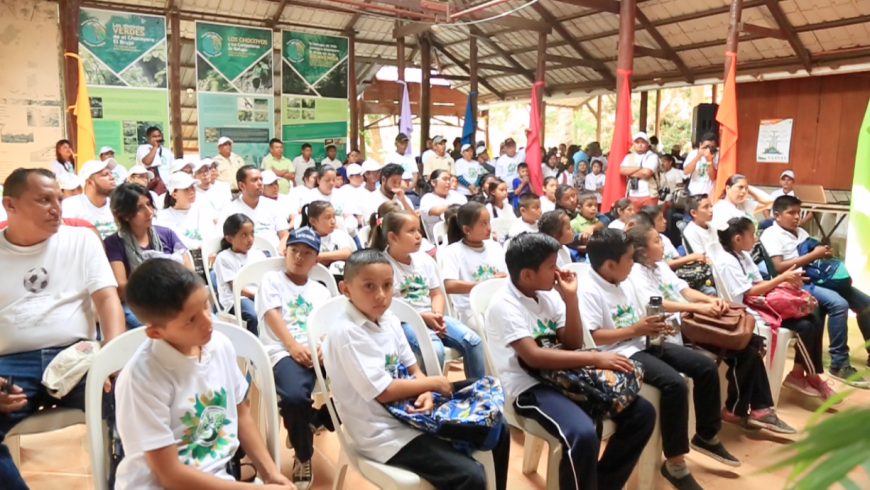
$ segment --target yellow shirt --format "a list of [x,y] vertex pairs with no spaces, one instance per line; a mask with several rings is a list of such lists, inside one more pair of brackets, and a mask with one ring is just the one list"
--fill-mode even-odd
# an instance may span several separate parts
[[246,165],[244,159],[235,153],[231,153],[229,159],[219,154],[212,159],[218,163],[218,175],[217,179],[228,183],[233,191],[238,190],[236,179],[236,172],[242,167]]
[[[291,160],[283,156],[278,160],[270,154],[263,158],[261,167],[265,170],[269,169],[294,172],[294,167]],[[287,194],[290,188],[288,180],[282,178],[278,178],[279,192],[283,194]]]
[[455,174],[454,167],[454,160],[448,153],[443,156],[436,155],[438,154],[433,152],[423,163],[423,174],[427,180],[435,170],[441,169],[446,170],[451,174]]

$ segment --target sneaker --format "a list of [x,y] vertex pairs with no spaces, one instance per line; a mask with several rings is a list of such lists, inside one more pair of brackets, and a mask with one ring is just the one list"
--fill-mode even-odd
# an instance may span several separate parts
[[[824,401],[826,401],[833,396],[836,392],[832,388],[832,380],[823,380],[819,377],[815,383],[810,382],[814,389],[816,389],[819,393],[818,398]],[[834,403],[834,404],[838,404],[842,402],[842,399]]]
[[857,388],[865,389],[870,388],[870,384],[862,376],[850,381],[848,379],[859,372],[851,365],[847,365],[839,368],[831,367],[829,370],[829,374],[834,377],[837,378],[844,383]]
[[795,434],[797,431],[778,418],[774,410],[771,409],[762,415],[756,416],[750,415],[747,421],[748,425],[762,429],[766,429],[774,433],[787,434]]
[[794,390],[804,395],[812,397],[818,397],[822,394],[811,385],[805,376],[798,377],[791,373],[789,373],[783,382],[783,386]]
[[706,455],[723,464],[734,467],[738,467],[742,464],[739,459],[729,453],[720,442],[713,444],[706,442],[696,434],[690,442],[690,447],[694,450]]
[[311,461],[303,462],[296,458],[294,458],[294,462],[292,474],[292,481],[299,490],[307,490],[312,486],[313,478],[313,469]]
[[734,414],[729,411],[723,407],[721,414],[722,421],[729,424],[734,425],[748,432],[759,432],[762,430],[759,428],[748,424],[748,417],[741,417]]
[[703,488],[697,483],[692,475],[688,474],[681,478],[677,478],[670,474],[666,467],[666,463],[663,463],[660,470],[662,475],[672,486],[678,490],[703,490]]

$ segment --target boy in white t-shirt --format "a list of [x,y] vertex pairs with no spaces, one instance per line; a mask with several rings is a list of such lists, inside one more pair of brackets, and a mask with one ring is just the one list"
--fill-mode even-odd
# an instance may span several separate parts
[[[660,421],[665,462],[661,468],[662,475],[678,489],[695,489],[700,488],[686,466],[685,456],[691,448],[729,466],[740,466],[740,461],[726,450],[717,436],[721,427],[719,375],[716,363],[704,354],[684,346],[665,342],[657,356],[646,348],[645,338],[650,335],[670,333],[670,328],[657,316],[645,316],[631,286],[626,281],[633,266],[633,246],[622,231],[603,228],[592,235],[587,245],[587,252],[592,269],[587,280],[582,282],[579,291],[581,317],[599,348],[608,352],[615,352],[642,363],[644,368],[644,382],[661,390]],[[690,443],[688,435],[689,408],[688,391],[682,373],[694,380],[693,393],[696,417],[696,433]]]
[[265,272],[255,300],[255,307],[260,327],[259,336],[269,355],[275,378],[280,412],[295,454],[293,469],[293,482],[302,490],[309,489],[313,481],[312,463],[314,431],[323,426],[334,431],[326,404],[314,411],[311,396],[316,380],[312,365],[312,355],[321,356],[320,345],[314,351],[308,345],[307,322],[308,316],[314,308],[328,301],[331,296],[326,286],[308,278],[309,271],[316,266],[320,247],[320,236],[308,226],[291,231],[286,250],[285,270]]
[[198,276],[181,264],[170,260],[152,260],[144,262],[130,277],[126,291],[126,303],[145,326],[148,339],[138,349],[118,377],[115,394],[117,427],[126,455],[117,469],[116,488],[156,490],[164,488],[206,489],[261,488],[254,485],[237,482],[228,473],[226,467],[240,447],[250,459],[267,488],[296,489],[294,485],[280,473],[268,451],[245,400],[248,384],[237,364],[235,351],[230,341],[222,334],[213,331],[208,291]]
[[[454,389],[445,376],[426,376],[418,365],[398,319],[389,309],[393,294],[393,269],[387,257],[380,251],[365,249],[353,253],[346,262],[344,279],[339,285],[342,293],[349,298],[349,303],[330,326],[323,347],[324,366],[330,377],[332,394],[338,414],[356,450],[368,459],[413,471],[439,490],[482,490],[487,487],[483,468],[467,453],[455,449],[450,442],[412,428],[391,415],[383,404],[409,399],[416,400],[406,408],[410,412],[425,412],[433,409],[432,390],[449,397]],[[496,473],[496,489],[502,490],[506,488],[510,441],[508,430],[504,426],[499,441],[492,452]],[[393,375],[401,362],[414,379],[395,379]]]
[[[599,442],[595,429],[595,421],[575,403],[557,391],[541,384],[521,367],[520,361],[534,368],[549,369],[569,369],[587,366],[626,372],[633,370],[635,366],[621,354],[578,351],[583,347],[583,327],[578,309],[577,278],[572,272],[559,270],[556,264],[560,245],[554,238],[543,234],[524,234],[515,238],[506,255],[510,278],[502,289],[494,295],[487,310],[484,326],[498,374],[506,392],[507,401],[513,405],[517,413],[536,421],[549,433],[563,441],[563,454],[560,462],[558,487],[562,489],[597,488],[623,488],[651,434],[655,421],[655,410],[647,401],[639,397],[614,418],[617,428],[609,440],[603,455],[599,461]],[[535,339],[545,335],[556,336],[565,350],[545,349],[538,346]]]
[[521,219],[515,220],[509,230],[507,236],[509,239],[515,237],[524,232],[530,232],[534,233],[538,232],[538,221],[542,215],[540,197],[533,193],[526,193],[518,197],[518,202]]
[[718,243],[718,233],[711,223],[713,214],[712,209],[712,202],[706,194],[701,194],[692,196],[687,200],[686,211],[691,216],[692,220],[683,230],[683,243],[687,254],[696,253],[706,253],[707,247],[710,243]]

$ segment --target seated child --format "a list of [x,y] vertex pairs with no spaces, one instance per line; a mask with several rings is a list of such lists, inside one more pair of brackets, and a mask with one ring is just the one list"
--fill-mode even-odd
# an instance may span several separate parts
[[[577,184],[577,188],[579,192],[587,191],[586,186],[586,179],[588,172],[588,162],[582,159],[577,165],[577,171],[575,177]],[[590,190],[588,191],[595,192]]]
[[624,229],[627,221],[635,212],[633,203],[627,198],[621,198],[614,203],[613,207],[613,211],[616,215],[617,219],[613,220],[608,226],[608,228],[620,230]]
[[[230,340],[219,332],[213,332],[211,311],[208,303],[209,293],[197,274],[179,263],[169,260],[148,260],[132,273],[126,288],[126,300],[133,313],[144,323],[147,339],[137,350],[118,377],[115,391],[117,428],[126,453],[116,472],[116,488],[144,489],[177,488],[208,490],[220,488],[281,488],[292,490],[297,489],[277,468],[250,413],[246,396],[248,384],[237,363],[236,353]],[[235,482],[225,468],[239,448],[251,459],[265,487]]]
[[[444,365],[444,346],[458,350],[464,359],[466,379],[475,380],[485,377],[484,352],[480,337],[471,329],[458,320],[444,316],[446,301],[436,269],[437,263],[420,251],[422,236],[419,229],[419,219],[414,213],[402,210],[387,214],[373,231],[373,248],[385,252],[393,268],[394,287],[393,292],[394,296],[405,300],[419,313],[431,331],[430,335],[440,364]],[[402,323],[403,329],[412,349],[417,356],[421,356],[420,345],[415,333],[409,325]]]
[[313,480],[312,463],[314,430],[322,426],[334,430],[326,405],[313,411],[311,394],[317,381],[312,366],[312,355],[320,355],[320,345],[314,351],[308,346],[307,317],[314,308],[332,298],[327,288],[318,282],[308,278],[309,271],[316,265],[321,246],[319,234],[307,226],[290,231],[285,256],[285,270],[265,272],[255,302],[259,323],[266,326],[260,329],[260,338],[270,358],[279,399],[279,410],[295,454],[293,469],[293,482],[302,490],[310,488]]
[[571,186],[562,184],[558,186],[555,194],[556,202],[555,209],[561,209],[565,211],[571,221],[578,215],[578,203],[576,190]]
[[605,182],[605,175],[602,170],[602,163],[600,160],[596,160],[591,163],[592,171],[586,176],[585,185],[585,190],[589,192],[594,192],[596,195],[597,201],[600,205]]
[[698,253],[706,253],[708,243],[718,243],[718,237],[716,229],[712,225],[712,203],[707,194],[701,194],[689,197],[686,207],[686,212],[691,216],[691,220],[682,232],[683,238],[683,243],[686,250],[687,254]]
[[581,241],[586,241],[594,231],[604,228],[604,224],[597,218],[598,206],[596,195],[591,192],[583,192],[577,197],[578,207],[578,213],[571,221],[572,230],[580,234]]
[[541,216],[541,199],[535,194],[530,192],[521,195],[517,198],[520,214],[520,218],[514,222],[509,230],[507,237],[512,238],[524,232],[538,232],[538,221]]
[[557,265],[560,269],[575,261],[575,251],[567,246],[575,243],[575,234],[565,211],[561,209],[557,209],[543,214],[539,222],[539,231],[554,238],[560,243],[561,247],[557,255]]
[[302,207],[302,219],[300,227],[308,227],[317,232],[320,237],[320,253],[318,257],[318,262],[329,268],[332,274],[339,277],[343,274],[344,262],[349,255],[356,249],[356,244],[347,232],[336,227],[336,215],[333,207],[328,201],[315,201]]
[[[485,490],[486,481],[483,469],[468,453],[456,450],[450,442],[412,428],[394,417],[384,408],[383,404],[416,397],[414,407],[408,406],[408,412],[427,412],[433,408],[432,391],[450,397],[454,388],[445,376],[426,376],[418,364],[401,328],[400,321],[389,310],[393,294],[393,271],[389,259],[381,252],[367,248],[356,252],[347,259],[344,279],[338,286],[350,302],[330,326],[323,347],[324,366],[330,377],[332,394],[338,414],[357,451],[367,458],[414,472],[440,490]],[[509,431],[503,426],[500,440],[492,452],[495,465],[497,490],[504,490],[506,486],[510,443]],[[401,363],[415,379],[394,379],[393,374]]]
[[[763,295],[782,283],[802,284],[802,273],[793,266],[772,279],[764,282],[758,268],[752,259],[750,253],[755,242],[755,225],[747,218],[734,218],[729,221],[725,230],[719,231],[720,242],[725,252],[713,258],[722,275],[723,287],[727,287],[733,300],[742,303],[746,294]],[[822,363],[822,339],[825,325],[814,315],[809,315],[803,318],[783,320],[781,327],[790,329],[798,334],[798,342],[793,370],[784,380],[783,385],[805,395],[826,400],[834,395],[833,389],[818,375],[824,371]],[[758,322],[764,323],[764,318],[750,309]]]
[[542,212],[546,212],[554,210],[556,207],[556,192],[558,188],[558,183],[555,177],[545,177],[543,183],[543,188],[544,194],[540,198],[541,208]]
[[218,290],[218,299],[222,310],[230,314],[241,314],[242,320],[246,322],[246,328],[256,336],[258,332],[258,323],[254,303],[257,287],[246,285],[241,292],[241,312],[234,312],[233,282],[241,269],[246,265],[265,260],[266,256],[263,252],[252,248],[254,241],[253,221],[246,215],[240,213],[228,217],[224,223],[223,228],[224,237],[221,241],[221,251],[216,255],[214,267]]
[[443,276],[446,292],[451,294],[451,299],[460,321],[467,322],[470,316],[469,292],[476,284],[493,278],[506,277],[507,271],[502,246],[490,239],[492,235],[488,210],[478,203],[470,202],[460,207],[456,215],[452,216],[448,224],[448,240],[450,244],[443,252],[441,259]]
[[[675,321],[680,322],[679,313],[688,312],[716,318],[726,311],[728,306],[724,300],[712,297],[693,289],[684,281],[678,277],[664,261],[664,246],[659,231],[647,225],[631,227],[627,234],[634,248],[634,263],[629,278],[637,294],[641,307],[645,309],[651,297],[661,297],[665,312],[676,313]],[[729,368],[726,377],[728,381],[727,396],[722,413],[723,420],[750,430],[766,429],[776,433],[795,434],[795,430],[780,420],[776,414],[764,360],[758,349],[763,347],[763,338],[754,336],[749,345],[740,351],[728,351],[724,359]],[[683,345],[681,333],[668,336],[667,341]]]
[[[770,193],[770,198],[775,200],[777,198],[781,196],[788,196],[797,197],[794,190],[795,178],[795,174],[791,169],[782,171],[780,179],[781,188],[775,190]],[[764,222],[771,221],[765,226],[758,225],[765,229],[772,224],[773,219],[772,218],[770,209],[766,209],[762,211],[765,218]],[[813,218],[813,211],[808,211],[800,221],[799,226],[804,226],[802,225]]]
[[[490,180],[488,184],[489,198],[486,203],[486,208],[489,214],[492,219],[505,216],[516,217],[514,210],[511,204],[508,200],[507,184],[499,178],[495,178]],[[499,237],[500,240],[505,237]]]
[[[847,382],[858,371],[850,365],[847,326],[848,313],[850,309],[856,313],[859,328],[865,340],[870,340],[870,297],[853,286],[844,287],[839,290],[828,289],[817,285],[805,284],[804,288],[810,292],[818,301],[821,308],[828,316],[828,325],[830,340],[829,350],[831,357],[830,375],[835,377],[853,386],[866,388],[869,384],[862,376]],[[798,254],[798,246],[809,238],[809,234],[799,226],[801,201],[793,196],[780,196],[774,201],[773,208],[775,223],[761,235],[761,241],[772,260],[777,272],[782,273],[792,267],[801,268],[816,260],[833,257],[833,250],[828,246],[820,246],[803,256]]]
[[[542,385],[520,367],[519,360],[534,368],[567,369],[587,366],[629,373],[633,368],[632,364],[621,354],[575,351],[583,347],[583,327],[578,309],[577,278],[572,272],[560,270],[557,266],[557,253],[561,247],[556,240],[544,234],[525,234],[517,237],[507,253],[510,281],[494,295],[486,312],[485,330],[496,367],[505,390],[507,402],[512,404],[518,414],[535,420],[549,433],[563,441],[563,452],[559,467],[559,489],[620,489],[625,485],[651,434],[655,423],[655,410],[645,399],[638,397],[613,419],[617,427],[599,461],[599,442],[594,421],[575,403],[556,390]],[[538,346],[534,339],[543,334],[556,335],[566,350],[545,349]]]
[[[721,427],[719,375],[716,363],[704,354],[680,345],[664,343],[659,357],[646,351],[645,336],[657,334],[667,334],[670,330],[660,317],[648,317],[644,315],[631,286],[626,281],[633,265],[633,247],[621,230],[602,229],[592,235],[587,245],[589,260],[592,267],[588,280],[582,281],[579,289],[580,299],[580,314],[598,347],[604,351],[618,353],[642,363],[644,368],[644,382],[661,390],[660,421],[665,462],[661,468],[662,475],[678,489],[701,489],[688,470],[685,459],[690,447],[726,465],[739,467],[740,461],[728,452],[716,436]],[[696,418],[696,434],[690,442],[688,438],[689,401],[686,383],[681,372],[694,380],[693,390]]]
[[670,240],[664,233],[666,226],[666,220],[664,214],[664,208],[660,205],[649,205],[642,207],[639,213],[646,215],[650,220],[654,229],[659,232],[664,249],[664,260],[671,269],[675,270],[684,265],[694,262],[707,262],[705,252],[701,251],[683,256],[680,255]]
[[517,167],[517,171],[518,177],[513,180],[514,197],[512,204],[515,209],[518,205],[518,201],[519,197],[525,194],[533,193],[530,182],[528,166],[526,163],[520,163]]

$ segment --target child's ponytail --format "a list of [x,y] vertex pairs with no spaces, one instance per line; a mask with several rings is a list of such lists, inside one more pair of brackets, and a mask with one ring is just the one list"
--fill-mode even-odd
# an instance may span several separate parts
[[253,225],[253,221],[246,215],[241,213],[230,215],[224,222],[222,230],[223,233],[220,245],[221,251],[230,249],[232,245],[226,238],[226,236],[235,236],[244,224],[249,223]]
[[317,218],[327,209],[331,208],[333,206],[327,201],[314,201],[303,206],[301,211],[302,219],[299,227],[310,227],[310,221]]
[[468,202],[460,207],[455,216],[451,216],[448,222],[447,230],[448,238],[448,243],[451,244],[463,240],[465,236],[463,229],[466,226],[473,226],[479,217],[481,212],[485,209],[485,206],[476,202]]
[[374,248],[380,250],[384,250],[386,246],[385,238],[380,238],[382,234],[383,221],[384,217],[391,213],[402,210],[402,206],[392,200],[383,202],[378,208],[377,212],[372,214],[369,220],[369,224],[370,230],[368,243],[364,245],[368,248]]

